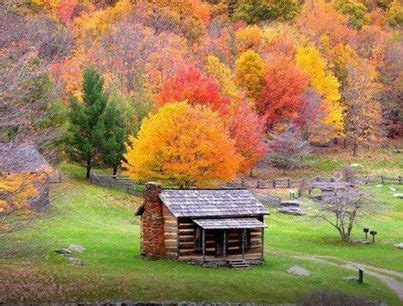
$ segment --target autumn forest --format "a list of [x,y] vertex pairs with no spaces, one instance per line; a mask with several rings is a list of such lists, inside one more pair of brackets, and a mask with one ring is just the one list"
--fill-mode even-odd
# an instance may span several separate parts
[[[239,295],[223,290],[218,300],[276,302],[296,302],[303,294],[332,283],[332,289],[374,299],[378,297],[396,305],[403,299],[371,282],[366,293],[355,283],[353,288],[343,280],[338,266],[327,265],[329,278],[313,273],[314,282],[301,282],[287,294],[284,288],[296,283],[282,274],[283,266],[309,255],[336,256],[340,258],[396,271],[402,281],[394,243],[401,243],[402,237],[398,230],[403,218],[401,207],[403,54],[402,40],[403,6],[400,0],[2,0],[0,6],[0,242],[14,247],[0,247],[0,282],[13,289],[0,290],[0,301],[50,302],[61,296],[67,301],[147,298],[181,300],[216,300],[211,288],[223,283],[237,288]],[[370,190],[377,202],[392,210],[384,218],[366,217],[355,223],[356,211],[337,214],[337,222],[353,215],[347,238],[341,231],[347,223],[335,226],[343,238],[328,224],[316,232],[308,216],[300,223],[276,211],[270,218],[265,250],[260,252],[267,262],[246,277],[249,285],[241,289],[225,271],[211,272],[217,284],[210,283],[204,271],[196,269],[197,280],[194,291],[185,284],[192,283],[193,267],[176,266],[172,263],[145,263],[135,256],[135,271],[120,283],[122,274],[132,268],[132,253],[140,252],[126,232],[134,233],[139,241],[139,220],[130,221],[140,202],[147,182],[158,182],[165,188],[181,189],[234,187],[252,189],[257,198],[277,202],[301,197],[301,206],[322,221],[335,213],[331,209],[321,216],[312,203],[310,185],[312,179],[315,184],[334,184],[324,191],[348,190],[337,200],[346,203]],[[68,263],[82,268],[78,274],[92,279],[92,273],[101,279],[90,285],[69,270],[62,281],[53,268],[62,266],[60,254],[53,254],[56,244],[85,243],[91,249]],[[38,280],[47,290],[21,289],[14,279],[37,278],[36,274],[56,275],[52,282],[74,284],[55,288],[46,277]],[[357,246],[352,242],[368,226],[378,229],[379,245]],[[28,277],[25,269],[14,270],[16,258],[28,258],[35,253],[32,275]],[[107,273],[116,277],[109,285],[100,276],[105,268],[97,256],[104,256],[111,265]],[[39,208],[51,208],[45,215],[28,213],[35,197],[40,197]],[[267,295],[266,273],[275,271],[270,287],[278,288],[279,295]],[[158,279],[150,288],[139,282],[136,272]],[[169,282],[171,269],[175,271],[179,286],[159,292]],[[105,245],[102,249],[95,241],[105,234]],[[320,272],[319,263],[313,261],[307,267]],[[124,291],[131,286],[142,289],[135,293]],[[50,239],[31,238],[41,232]],[[110,285],[114,293],[100,290]],[[101,224],[108,224],[111,228],[100,230]]]

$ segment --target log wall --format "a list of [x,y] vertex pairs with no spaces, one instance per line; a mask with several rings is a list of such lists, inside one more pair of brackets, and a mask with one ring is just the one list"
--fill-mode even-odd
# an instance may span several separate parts
[[164,236],[165,254],[167,258],[176,259],[178,258],[178,225],[177,218],[169,211],[165,205],[163,205],[163,210],[162,208],[163,213],[164,225]]
[[[199,261],[203,258],[201,250],[195,250],[195,238],[196,224],[194,224],[190,218],[178,218],[178,259],[185,261]],[[252,259],[262,259],[262,254],[263,250],[262,246],[263,240],[263,233],[262,229],[250,229],[250,246],[245,248],[245,259],[251,258]],[[227,255],[230,256],[242,255],[242,230],[230,229],[231,230],[226,230],[227,242],[226,241],[227,249]],[[206,258],[211,258],[216,256],[216,243],[214,230],[206,230],[205,235],[205,248],[206,246],[205,254]]]

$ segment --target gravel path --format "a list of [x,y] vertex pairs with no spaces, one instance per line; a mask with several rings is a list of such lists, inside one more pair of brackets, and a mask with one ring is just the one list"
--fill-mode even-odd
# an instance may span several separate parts
[[337,259],[331,257],[311,256],[291,256],[293,257],[305,260],[308,260],[316,262],[345,268],[350,270],[357,271],[358,266],[359,267],[363,268],[365,274],[371,275],[376,278],[383,283],[398,295],[399,299],[403,302],[403,273],[396,271],[385,269],[375,267],[363,264]]

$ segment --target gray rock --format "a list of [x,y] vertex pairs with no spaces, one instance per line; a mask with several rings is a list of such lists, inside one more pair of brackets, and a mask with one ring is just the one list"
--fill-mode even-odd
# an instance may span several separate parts
[[80,253],[84,252],[86,249],[83,247],[79,245],[71,244],[70,244],[68,248],[72,251],[74,251]]
[[357,239],[359,240],[355,240],[354,243],[366,244],[370,244],[370,241],[366,239]]
[[278,209],[279,212],[288,214],[297,215],[303,215],[305,214],[303,209],[299,201],[293,200],[289,200],[287,201],[283,201],[280,203],[280,207]]
[[389,187],[389,190],[393,192],[396,192],[397,191],[396,188],[392,187]]
[[397,198],[403,198],[403,193],[394,193],[393,196]]
[[297,266],[293,266],[287,270],[287,273],[298,276],[302,276],[307,277],[311,275],[311,273],[307,270],[304,268]]
[[59,254],[66,255],[71,255],[72,253],[70,249],[66,248],[59,248],[61,249],[56,249],[55,252]]
[[69,261],[71,265],[76,266],[83,266],[82,260],[78,258],[74,257],[69,257],[68,260]]
[[305,214],[305,213],[302,208],[279,208],[278,211],[282,213],[293,215],[296,215],[301,216]]
[[343,277],[343,280],[350,281],[358,281],[358,277],[354,276],[346,276],[348,277]]
[[401,243],[394,244],[395,247],[399,249],[403,249],[403,242]]

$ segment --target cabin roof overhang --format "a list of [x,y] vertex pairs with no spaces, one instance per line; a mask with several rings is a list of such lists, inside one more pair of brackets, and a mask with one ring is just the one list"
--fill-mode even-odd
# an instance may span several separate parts
[[221,218],[230,217],[254,217],[268,214],[266,207],[254,197],[250,191],[243,189],[208,189],[180,190],[170,189],[161,191],[159,196],[161,200],[172,213],[176,217],[206,218],[217,217]]
[[[201,189],[185,190],[170,189],[161,191],[159,197],[162,202],[175,217],[205,218],[257,217],[269,214],[268,210],[261,202],[256,199],[250,191],[243,189]],[[142,215],[144,212],[144,203],[136,210],[136,215]]]
[[204,229],[246,229],[259,228],[263,228],[268,227],[264,223],[255,218],[222,218],[218,219],[192,219],[195,223]]

